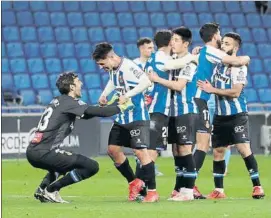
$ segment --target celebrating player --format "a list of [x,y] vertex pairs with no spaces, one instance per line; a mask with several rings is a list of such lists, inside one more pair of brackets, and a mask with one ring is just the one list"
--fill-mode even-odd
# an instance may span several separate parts
[[[196,169],[192,154],[192,147],[195,143],[196,137],[196,121],[198,118],[198,113],[196,105],[193,99],[197,89],[196,82],[194,75],[196,71],[197,63],[191,62],[185,66],[185,67],[171,72],[173,79],[163,77],[159,77],[156,73],[152,72],[150,73],[149,77],[152,81],[157,83],[164,88],[169,88],[169,91],[174,89],[174,93],[173,97],[174,105],[171,115],[175,119],[171,119],[169,126],[169,140],[178,146],[172,149],[177,149],[174,156],[176,173],[176,182],[174,190],[169,200],[178,201],[194,200],[193,192],[196,176]],[[171,43],[173,53],[179,58],[187,56],[193,56],[188,52],[188,48],[192,40],[192,33],[188,28],[184,27],[173,29],[173,35]]]
[[[44,111],[36,130],[35,135],[27,149],[26,154],[28,160],[31,165],[37,168],[39,168],[50,171],[45,177],[36,192],[34,196],[42,202],[66,203],[59,194],[60,189],[72,184],[89,178],[97,173],[99,169],[99,165],[96,161],[79,154],[76,154],[60,149],[60,146],[65,138],[72,132],[76,118],[89,119],[98,116],[102,117],[111,116],[119,113],[125,109],[132,106],[131,101],[120,106],[110,106],[103,108],[95,106],[90,106],[78,99],[81,97],[81,89],[82,83],[74,72],[68,72],[60,75],[56,84],[61,95],[53,99]],[[56,180],[58,174],[65,175],[61,178]]]
[[[99,100],[100,104],[106,104],[108,95],[114,90],[118,93],[120,103],[126,102],[130,97],[135,106],[135,108],[131,111],[118,115],[110,132],[109,139],[108,153],[114,162],[117,169],[127,180],[129,184],[129,200],[134,202],[144,185],[144,181],[148,189],[147,195],[142,202],[153,202],[158,201],[159,197],[156,188],[154,167],[154,163],[150,157],[147,150],[149,146],[149,130],[150,126],[149,119],[149,114],[146,106],[144,102],[144,97],[143,92],[152,84],[143,70],[132,61],[126,58],[122,58],[115,54],[111,45],[107,43],[99,43],[96,47],[93,53],[93,58],[101,68],[109,72],[110,76],[110,79]],[[138,178],[136,178],[127,158],[122,151],[121,146],[129,147],[133,148],[136,155],[139,159],[142,165]]]
[[[260,183],[257,162],[250,148],[248,114],[246,100],[243,89],[247,82],[247,66],[235,67],[228,65],[219,64],[215,69],[213,87],[209,81],[198,81],[199,88],[207,93],[212,93],[216,95],[216,109],[213,124],[212,144],[214,153],[213,170],[215,190],[207,197],[213,199],[225,198],[226,196],[224,192],[223,179],[226,167],[224,157],[227,145],[235,144],[244,161],[251,178],[253,185],[253,190],[252,197],[256,199],[264,198],[264,192]],[[241,37],[235,33],[228,33],[223,36],[221,49],[229,55],[235,57],[241,45]]]
[[[216,65],[220,63],[229,64],[235,66],[240,66],[248,64],[251,59],[247,56],[239,56],[239,57],[227,55],[224,51],[219,50],[221,43],[221,37],[219,27],[219,25],[215,23],[207,23],[201,27],[200,31],[200,35],[205,44],[205,46],[200,50],[199,63],[197,69],[196,76],[197,80],[205,81],[206,80],[210,81],[213,74],[213,71]],[[197,149],[194,154],[194,158],[198,172],[202,166],[207,152],[209,147],[209,144],[211,129],[209,113],[207,102],[210,98],[210,94],[198,88],[195,97],[195,101],[199,109],[200,117],[198,124],[197,143]],[[202,195],[196,186],[194,190],[194,195],[200,198]]]

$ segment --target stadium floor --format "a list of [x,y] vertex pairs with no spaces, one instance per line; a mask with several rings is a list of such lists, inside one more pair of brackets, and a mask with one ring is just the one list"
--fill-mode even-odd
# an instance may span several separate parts
[[[165,175],[157,179],[160,202],[151,204],[143,204],[135,202],[127,202],[127,185],[125,181],[114,168],[111,160],[107,157],[94,158],[100,163],[100,171],[97,176],[85,181],[63,189],[61,192],[63,199],[70,201],[72,204],[41,204],[32,197],[34,192],[42,177],[46,174],[42,170],[34,169],[28,164],[26,160],[14,161],[2,161],[2,217],[7,218],[19,217],[22,218],[71,218],[80,217],[107,218],[111,217],[124,218],[163,218],[180,217],[217,218],[221,217],[240,218],[244,217],[263,218],[271,217],[271,176],[270,171],[271,157],[257,156],[262,184],[265,190],[266,198],[262,200],[253,200],[251,197],[251,182],[249,178],[243,162],[239,156],[233,156],[230,163],[229,173],[225,178],[225,191],[228,197],[227,199],[218,201],[208,200],[199,200],[192,202],[169,202],[166,200],[172,190],[175,177],[172,165],[173,162],[171,158],[161,158],[158,160],[159,168]],[[208,157],[197,183],[200,189],[204,194],[208,194],[213,188],[213,180],[211,171],[212,163],[211,157]],[[129,160],[134,165],[133,157]]]

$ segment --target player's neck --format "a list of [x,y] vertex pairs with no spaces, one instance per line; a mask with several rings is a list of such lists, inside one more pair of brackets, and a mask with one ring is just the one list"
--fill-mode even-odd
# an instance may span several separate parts
[[76,98],[75,93],[70,92],[68,95],[69,96],[73,98],[74,100]]
[[139,59],[142,63],[146,63],[148,59],[148,57],[140,56]]
[[188,50],[187,51],[180,53],[177,54],[178,58],[182,58],[183,57],[189,53]]
[[118,56],[117,56],[113,59],[115,59],[115,68],[117,69],[120,65],[122,61],[122,58]]
[[205,43],[206,46],[210,46],[216,48],[217,48],[217,43],[215,42],[210,41],[210,42]]
[[163,51],[165,54],[170,55],[171,48],[169,47],[162,47],[157,50],[159,51]]

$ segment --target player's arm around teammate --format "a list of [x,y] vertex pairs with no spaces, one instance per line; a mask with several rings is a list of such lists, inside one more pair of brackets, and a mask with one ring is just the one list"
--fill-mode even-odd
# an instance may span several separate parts
[[[176,173],[176,182],[174,190],[170,199],[168,200],[179,201],[194,200],[193,189],[196,177],[195,165],[192,154],[192,147],[195,143],[196,135],[196,122],[198,115],[196,106],[193,99],[197,89],[194,75],[196,71],[197,64],[193,61],[181,68],[171,72],[173,79],[171,80],[160,77],[154,72],[149,72],[149,77],[151,81],[158,83],[174,91],[173,99],[174,101],[174,109],[171,114],[174,118],[174,124],[170,123],[169,130],[169,136],[171,140],[176,146],[173,147]],[[173,52],[177,55],[176,60],[178,60],[182,57],[188,57],[193,55],[188,53],[188,48],[191,43],[192,37],[192,32],[187,28],[181,27],[173,30],[173,36],[171,42]]]
[[[253,185],[253,189],[252,198],[264,198],[264,193],[260,183],[257,162],[251,150],[249,136],[249,125],[246,102],[243,89],[247,82],[247,66],[233,67],[222,65],[216,67],[216,72],[214,76],[214,86],[207,81],[198,81],[198,86],[206,92],[215,94],[217,103],[216,108],[216,113],[213,124],[213,130],[212,145],[214,149],[214,159],[213,166],[215,189],[209,196],[209,198],[224,198],[225,196],[224,192],[223,179],[225,171],[225,163],[224,156],[226,148],[229,145],[235,144],[244,161],[251,178]],[[222,44],[222,50],[235,57],[239,48],[241,45],[241,39],[239,35],[235,33],[228,33],[223,37]]]

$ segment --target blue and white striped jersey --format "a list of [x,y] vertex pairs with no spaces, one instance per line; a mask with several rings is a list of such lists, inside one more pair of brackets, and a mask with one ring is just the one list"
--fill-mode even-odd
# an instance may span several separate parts
[[[246,76],[247,78],[247,68],[246,66],[238,67],[229,67],[222,64],[220,64],[215,68],[214,73],[214,87],[221,89],[231,89],[234,84],[241,84],[246,85],[247,81]],[[247,104],[246,99],[244,94],[244,90],[242,90],[240,96],[237,98],[232,98],[224,96],[220,96],[216,95],[216,109],[215,114],[220,115],[232,115],[243,112],[247,112]]]
[[198,113],[198,110],[196,105],[194,101],[194,97],[196,93],[197,89],[196,79],[195,75],[197,67],[195,63],[188,63],[184,68],[176,70],[172,70],[172,79],[175,80],[182,79],[186,79],[187,83],[185,87],[180,91],[174,91],[173,98],[173,105],[171,113],[171,116],[179,116],[190,113]]
[[[153,88],[148,95],[152,98],[152,101],[149,107],[149,113],[153,113],[158,112],[166,115],[167,117],[169,114],[170,108],[171,90],[166,87],[158,83],[154,83]],[[163,51],[158,51],[154,53],[153,52],[151,56],[148,60],[145,67],[145,71],[148,72],[152,70],[157,73],[159,77],[169,80],[171,80],[171,75],[170,71],[165,71],[164,69],[164,65],[168,60],[172,59],[170,55],[166,55]]]
[[[122,58],[122,62],[117,70],[110,72],[110,79],[113,83],[115,87],[115,91],[120,95],[124,95],[127,92],[132,89],[139,84],[139,81],[145,78],[148,79],[146,73],[136,65],[133,61],[126,58]],[[131,98],[132,101],[135,106],[133,110],[118,114],[115,121],[121,124],[127,124],[135,121],[148,120],[150,119],[147,107],[144,102],[144,97],[143,93],[139,93]]]
[[133,60],[140,68],[144,70],[145,68],[146,62],[142,62],[140,58],[137,58]]
[[[214,47],[206,45],[201,49],[199,57],[199,63],[197,69],[196,76],[197,80],[201,80],[203,81],[207,80],[211,82],[212,74],[213,76],[213,71],[216,65],[217,64],[221,63],[222,58],[226,55],[228,55],[226,53]],[[208,101],[210,97],[210,94],[203,91],[198,88],[195,97],[198,98],[205,99],[203,100]]]

